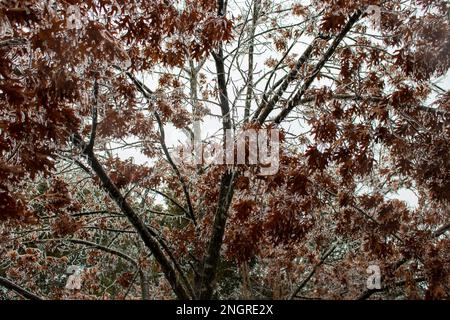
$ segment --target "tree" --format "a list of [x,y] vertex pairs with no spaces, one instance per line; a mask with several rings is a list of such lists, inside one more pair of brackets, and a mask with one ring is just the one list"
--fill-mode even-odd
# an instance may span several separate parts
[[[449,4],[444,1],[315,0],[311,1],[194,1],[43,1],[5,1],[0,8],[2,31],[0,38],[0,222],[0,284],[11,291],[0,292],[10,298],[13,291],[25,297],[64,298],[168,298],[191,299],[267,297],[285,299],[310,298],[448,298],[450,161],[448,70],[450,65]],[[262,174],[267,163],[251,163],[252,142],[244,140],[246,163],[237,161],[238,143],[223,152],[234,160],[222,163],[207,163],[198,149],[190,150],[197,161],[179,161],[175,140],[184,136],[195,145],[214,146],[219,152],[231,131],[237,140],[240,133],[279,134],[281,147],[267,146],[278,161],[276,173]],[[65,272],[70,264],[82,267],[82,290],[64,290]],[[365,288],[368,266],[378,265],[382,279],[382,288]],[[408,201],[397,198],[397,190],[415,195]],[[147,161],[137,162],[130,154]]]

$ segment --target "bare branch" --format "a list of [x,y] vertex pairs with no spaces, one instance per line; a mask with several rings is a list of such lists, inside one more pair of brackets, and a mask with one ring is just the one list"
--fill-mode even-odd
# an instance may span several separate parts
[[188,206],[188,210],[189,216],[192,220],[195,226],[197,224],[192,204],[187,184],[186,183],[178,168],[171,157],[169,152],[165,143],[165,134],[163,125],[158,113],[154,111],[154,115],[157,121],[159,127],[160,135],[160,142],[164,153],[168,161],[172,168],[175,172],[181,184],[186,200]]
[[244,118],[244,123],[246,123],[250,116],[251,103],[253,94],[253,90],[254,82],[253,84],[254,68],[254,37],[257,23],[259,15],[260,0],[254,0],[253,7],[252,23],[251,28],[250,34],[251,40],[249,48],[248,57],[248,67],[247,88],[245,105]]
[[97,107],[98,101],[98,84],[96,79],[94,82],[93,94],[94,102],[93,100],[92,113],[92,124],[91,128],[90,139],[88,145],[85,147],[87,148],[86,152],[88,152],[92,151],[94,146],[95,142],[97,127],[98,109],[97,111],[98,105]]
[[222,178],[218,202],[213,225],[213,230],[202,266],[201,267],[200,276],[196,284],[196,291],[199,299],[210,299],[213,293],[214,287],[214,282],[217,268],[220,257],[220,250],[223,240],[229,207],[230,206],[234,191],[234,187],[233,183],[236,177],[236,173],[231,171],[226,171]]
[[[163,125],[159,114],[155,111],[153,113],[156,120],[158,124],[160,133],[160,142],[164,153],[169,163],[176,174],[182,186],[188,207],[188,215],[192,220],[195,226],[197,224],[189,192],[188,187],[185,181],[178,168],[171,157],[169,152],[165,143],[165,133]],[[127,73],[128,75],[136,85],[138,89],[144,96],[151,103],[151,95],[153,93],[149,88],[144,85],[130,73]]]
[[290,300],[294,299],[297,295],[313,276],[321,265],[325,262],[329,255],[335,250],[337,246],[333,245],[326,251],[320,261],[313,268],[305,279],[301,282],[290,296]]
[[[289,101],[287,105],[275,118],[273,122],[277,124],[281,123],[292,110],[296,106],[310,86],[315,79],[317,75],[328,60],[334,53],[340,43],[346,35],[360,18],[362,14],[362,10],[357,10],[350,18],[349,20],[337,36],[319,61],[316,65],[311,73],[305,79],[303,84],[299,90],[293,98]],[[260,122],[265,120],[265,117],[260,117],[259,120]]]
[[184,286],[180,282],[176,271],[161,249],[157,241],[151,234],[148,228],[138,215],[135,212],[123,196],[115,184],[113,183],[92,151],[85,153],[86,145],[82,138],[78,134],[74,134],[72,139],[74,144],[81,149],[88,158],[89,164],[100,180],[103,188],[126,216],[137,232],[145,244],[150,250],[160,265],[165,276],[175,293],[179,299],[189,299],[190,296]]

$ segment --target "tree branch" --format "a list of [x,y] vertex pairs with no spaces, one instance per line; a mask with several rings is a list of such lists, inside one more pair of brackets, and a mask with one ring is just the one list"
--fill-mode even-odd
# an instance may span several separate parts
[[247,123],[250,116],[250,112],[253,93],[253,88],[254,84],[253,82],[254,72],[253,67],[254,69],[254,49],[255,43],[254,38],[257,22],[259,16],[260,0],[253,0],[254,2],[253,4],[252,23],[250,31],[250,36],[251,38],[249,47],[248,58],[248,69],[247,88],[245,105],[244,114],[244,123]]
[[223,51],[222,46],[220,45],[217,53],[212,53],[215,61],[217,76],[218,85],[219,93],[219,97],[221,109],[223,129],[225,133],[225,129],[231,129],[232,125],[231,124],[231,119],[229,101],[227,88],[225,76],[225,71]]
[[91,152],[93,149],[95,142],[97,128],[98,112],[97,108],[98,100],[98,83],[96,79],[94,81],[93,96],[94,98],[92,110],[92,124],[91,129],[90,138],[89,142],[86,147],[87,148],[86,152]]
[[0,41],[0,48],[1,48],[9,46],[17,46],[24,45],[28,42],[24,39],[20,38],[10,38],[12,39],[8,39]]
[[335,250],[337,246],[335,245],[334,245],[328,249],[324,254],[320,261],[313,268],[305,279],[301,282],[290,296],[290,300],[294,299],[301,290],[309,281],[311,279],[318,269],[325,261],[331,253]]
[[43,298],[31,292],[24,288],[5,278],[0,276],[0,286],[2,286],[17,293],[23,297],[30,300],[43,300]]
[[304,82],[294,97],[289,101],[287,105],[276,117],[273,122],[277,124],[281,123],[292,110],[296,106],[297,106],[305,93],[309,88],[312,83],[315,79],[317,75],[328,60],[332,56],[336,50],[338,46],[343,39],[362,15],[362,10],[357,10],[350,18],[346,24],[341,31],[334,40],[322,57],[318,62],[309,76],[307,76]]
[[160,142],[164,153],[168,161],[178,178],[182,186],[183,191],[188,206],[188,210],[189,216],[196,227],[197,224],[192,204],[187,184],[186,183],[178,168],[171,157],[169,152],[165,143],[165,134],[163,125],[158,113],[154,111],[154,115],[157,121],[159,127],[160,135]]
[[317,37],[306,49],[298,60],[295,66],[286,76],[282,78],[281,84],[276,83],[275,87],[280,86],[273,96],[269,101],[266,100],[268,96],[272,95],[272,90],[268,93],[264,93],[262,103],[260,107],[256,112],[253,117],[253,119],[260,123],[264,122],[276,104],[284,93],[291,82],[295,79],[303,65],[304,65],[310,56],[312,51],[318,40]]
[[204,299],[209,299],[212,297],[217,267],[220,259],[220,251],[223,241],[223,237],[229,209],[233,195],[234,187],[233,183],[235,179],[235,172],[227,170],[222,178],[217,209],[216,209],[212,235],[210,239],[205,257],[202,264],[199,279],[197,279],[196,288],[197,298]]
[[147,247],[149,248],[156,260],[160,265],[165,277],[171,286],[174,292],[179,299],[189,299],[190,297],[185,287],[181,284],[176,271],[161,249],[157,241],[151,234],[145,224],[128,203],[119,190],[106,173],[92,151],[86,150],[86,144],[78,134],[74,134],[72,139],[74,144],[81,149],[88,159],[89,164],[100,180],[103,188],[126,216],[137,232]]
[[[219,197],[215,214],[212,233],[204,258],[200,266],[200,271],[195,284],[196,298],[203,299],[211,299],[214,288],[214,282],[218,263],[220,259],[220,251],[223,241],[223,237],[229,208],[233,195],[233,184],[236,172],[228,170],[222,176],[220,187]],[[227,90],[227,83],[225,77],[225,73],[224,58],[222,44],[220,44],[217,54],[213,52],[212,54],[215,61],[222,117],[222,125],[225,137],[226,131],[232,128],[228,95]],[[222,0],[218,0],[218,16],[221,17],[225,15],[226,7],[226,3]]]
[[[159,115],[156,111],[153,113],[158,124],[160,133],[160,142],[164,153],[168,161],[178,178],[182,186],[183,191],[188,207],[188,215],[195,225],[197,225],[195,216],[190,196],[188,187],[185,181],[178,168],[171,157],[169,152],[165,143],[165,133],[163,125]],[[127,74],[143,95],[151,104],[151,96],[153,93],[149,88],[144,85],[129,72]]]
[[102,251],[119,257],[131,263],[136,269],[140,277],[141,285],[141,289],[142,299],[145,300],[149,297],[145,274],[139,265],[133,258],[122,252],[97,243],[85,240],[72,238],[67,239],[61,238],[57,238],[51,239],[40,239],[31,241],[29,242],[35,243],[39,242],[43,243],[47,242],[56,241],[64,242],[65,241],[73,243],[87,246],[91,248],[97,249]]
[[[186,214],[187,217],[189,216],[189,214],[185,208],[174,199],[165,193],[156,189],[150,188],[148,189],[160,195],[168,200],[182,211]],[[186,219],[190,219],[188,218],[186,218]]]
[[450,229],[450,222],[446,224],[441,227],[433,233],[433,237],[438,237],[443,234]]

